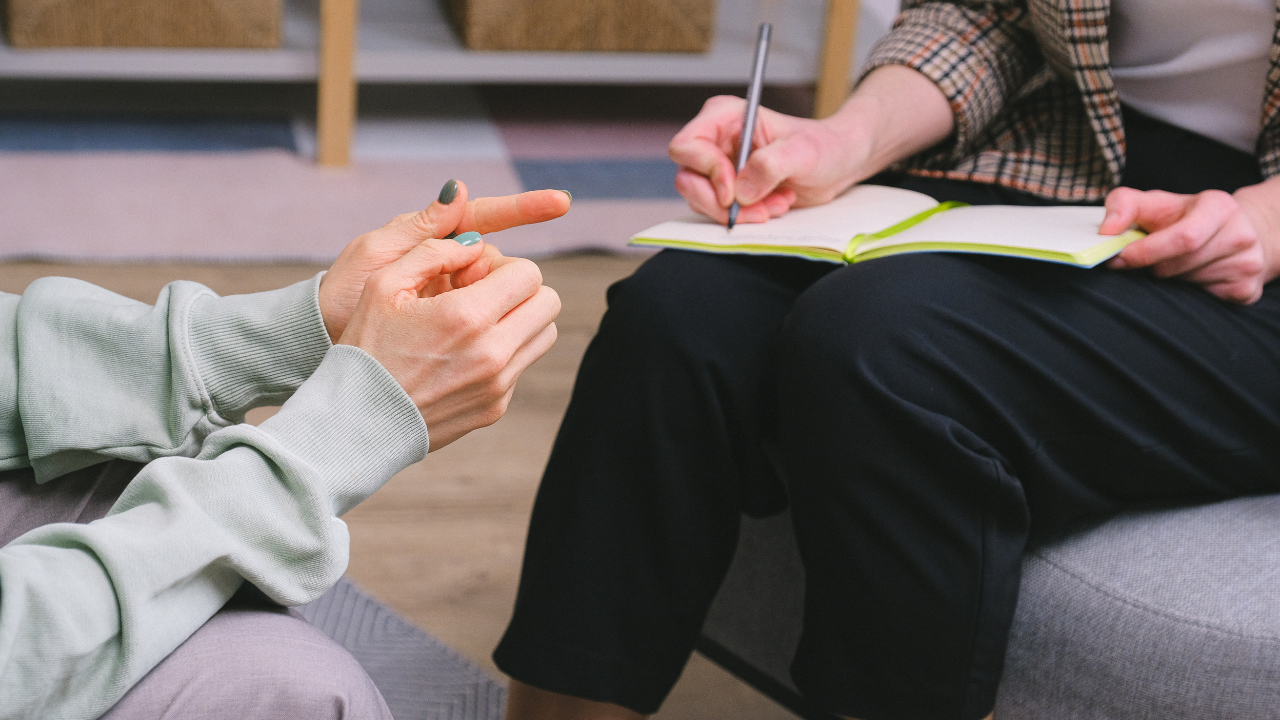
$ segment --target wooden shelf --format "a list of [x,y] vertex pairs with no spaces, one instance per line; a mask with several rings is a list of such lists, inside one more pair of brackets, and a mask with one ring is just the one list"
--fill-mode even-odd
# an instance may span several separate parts
[[[766,76],[768,84],[805,84],[818,80],[820,51],[834,33],[857,34],[847,23],[825,26],[828,0],[717,0],[716,34],[709,52],[696,54],[646,53],[471,52],[461,45],[445,16],[441,0],[360,0],[358,28],[352,28],[352,6],[358,0],[323,0],[329,26],[321,28],[321,0],[286,0],[281,47],[271,50],[112,48],[13,49],[0,40],[0,78],[183,81],[277,82],[319,82],[320,163],[345,166],[354,116],[356,83],[584,83],[613,84],[744,84],[752,59],[757,25],[765,19],[775,23],[774,38]],[[848,51],[841,49],[835,59],[824,60],[821,82],[837,100],[847,91]],[[832,7],[848,5],[853,9],[843,15],[857,18],[857,0],[829,0]],[[351,53],[353,30],[356,34],[355,53]]]
[[[750,65],[756,26],[763,15],[756,0],[719,0],[716,35],[712,49],[706,54],[624,53],[471,52],[461,46],[438,0],[362,0],[355,70],[359,82],[456,83],[497,83],[710,84],[743,82]],[[135,80],[314,81],[318,74],[319,0],[288,0],[282,33],[282,47],[274,50],[91,48],[18,50],[0,44],[0,77]],[[785,20],[777,23],[767,76],[770,84],[812,83],[816,77],[825,1],[805,0],[786,3]]]

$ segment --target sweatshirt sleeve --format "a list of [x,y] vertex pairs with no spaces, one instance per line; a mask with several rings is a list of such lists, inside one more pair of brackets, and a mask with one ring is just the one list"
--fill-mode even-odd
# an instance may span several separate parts
[[87,525],[55,524],[32,530],[0,551],[0,718],[89,719],[104,712],[147,672],[214,614],[246,579],[282,604],[301,604],[316,598],[342,575],[348,560],[348,530],[338,516],[372,493],[400,469],[426,456],[428,433],[415,404],[377,361],[357,348],[337,345],[276,415],[258,427],[238,425],[211,430],[196,457],[169,456],[151,462],[133,480],[107,517]]
[[318,308],[319,276],[278,291],[223,297],[194,282],[174,282],[163,290],[154,306],[134,301],[81,281],[65,278],[45,278],[32,283],[21,297],[4,295],[0,307],[0,470],[31,466],[40,482],[110,458],[147,462],[160,457],[194,455],[213,431],[241,422],[247,409],[282,402],[317,368],[330,343]]

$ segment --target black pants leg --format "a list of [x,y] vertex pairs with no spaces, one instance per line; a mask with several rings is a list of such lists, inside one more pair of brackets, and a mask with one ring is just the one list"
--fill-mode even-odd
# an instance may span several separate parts
[[[536,503],[514,619],[494,658],[515,679],[549,690],[653,712],[678,676],[734,549],[739,510],[761,513],[779,505],[769,459],[787,476],[807,575],[805,632],[793,674],[801,689],[834,711],[873,720],[983,717],[991,708],[1017,592],[1020,555],[1025,543],[1125,508],[1198,502],[1280,489],[1280,285],[1249,309],[1222,303],[1196,287],[1135,272],[1088,271],[1018,260],[937,255],[888,258],[832,272],[823,264],[664,252],[611,290],[609,312],[586,358]],[[978,203],[1036,201],[1003,189],[907,178],[902,184],[938,197]],[[1166,168],[1148,158],[1133,175],[1164,182]],[[778,450],[766,459],[765,440]]]
[[688,660],[711,601],[734,555],[740,512],[777,512],[786,502],[759,444],[763,425],[773,417],[768,388],[774,338],[797,294],[837,266],[800,260],[717,256],[668,250],[656,256],[608,291],[609,309],[587,353],[536,499],[513,620],[493,659],[510,676],[539,688],[655,712]]
[[1144,272],[1121,273],[981,256],[924,254],[878,260],[830,273],[798,298],[782,336],[779,366],[779,448],[807,579],[804,631],[792,674],[805,695],[839,714],[870,720],[979,719],[991,711],[1017,595],[1024,545],[1129,508],[1189,504],[1280,490],[1280,286],[1273,285],[1255,307],[1230,305],[1187,283],[1154,280]]

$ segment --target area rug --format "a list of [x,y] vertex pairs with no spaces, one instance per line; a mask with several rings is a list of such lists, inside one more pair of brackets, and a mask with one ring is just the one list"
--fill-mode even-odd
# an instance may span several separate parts
[[500,720],[505,707],[506,689],[482,668],[441,643],[432,636],[401,619],[392,611],[343,578],[318,600],[294,610],[350,652],[367,672],[383,696],[395,720]]
[[666,144],[681,123],[670,119],[494,120],[472,88],[454,87],[414,92],[414,108],[364,113],[356,125],[349,168],[321,168],[314,163],[315,125],[303,116],[160,116],[98,111],[0,112],[0,260],[27,259],[96,262],[179,261],[232,262],[330,262],[350,240],[385,223],[393,216],[425,207],[450,177],[467,182],[473,196],[510,194],[540,188],[568,189],[575,199],[568,216],[546,224],[494,234],[490,239],[507,254],[536,257],[587,249],[627,252],[626,240],[637,231],[689,211],[672,186],[676,168],[666,156]]

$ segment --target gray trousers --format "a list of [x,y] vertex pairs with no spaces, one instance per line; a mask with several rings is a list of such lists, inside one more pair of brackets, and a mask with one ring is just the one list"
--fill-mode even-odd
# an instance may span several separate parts
[[[296,614],[272,603],[248,584],[235,598],[139,682],[103,718],[110,720],[148,720],[162,718],[231,718],[235,720],[350,719],[391,720],[391,714],[369,676],[346,650]],[[0,546],[31,529],[53,522],[87,523],[104,515],[142,465],[117,460],[75,472],[38,486],[29,470],[0,472]]]

